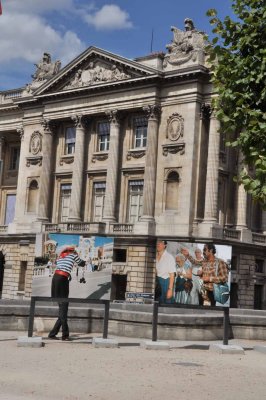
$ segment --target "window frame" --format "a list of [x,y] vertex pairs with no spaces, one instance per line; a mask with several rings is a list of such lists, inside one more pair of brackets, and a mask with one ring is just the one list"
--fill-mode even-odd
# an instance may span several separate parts
[[[76,135],[76,128],[73,126],[66,126],[64,132],[64,141],[65,139],[64,148],[64,155],[71,155],[75,153]],[[73,137],[67,137],[67,133],[71,131],[70,130],[75,134],[71,136]]]
[[[96,128],[97,136],[97,152],[107,152],[109,151],[110,141],[110,124],[108,121],[102,120],[104,121],[98,121],[97,124],[97,130]],[[105,128],[106,129],[101,132],[100,133],[101,126],[104,126]]]

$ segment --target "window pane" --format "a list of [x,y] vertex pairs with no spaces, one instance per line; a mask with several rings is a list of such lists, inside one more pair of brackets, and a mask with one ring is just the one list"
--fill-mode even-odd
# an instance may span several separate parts
[[18,170],[19,166],[19,165],[20,147],[11,147],[10,152],[10,164],[9,169],[12,170]]
[[5,225],[9,225],[8,224],[13,222],[15,213],[15,207],[16,199],[16,195],[7,195],[6,202],[5,222]]
[[67,129],[66,127],[65,138],[65,154],[73,154],[75,151],[75,145],[76,133],[76,129],[73,127],[68,127]]
[[97,131],[98,133],[98,151],[107,151],[109,150],[110,132],[110,124],[107,122],[100,122],[98,125]]

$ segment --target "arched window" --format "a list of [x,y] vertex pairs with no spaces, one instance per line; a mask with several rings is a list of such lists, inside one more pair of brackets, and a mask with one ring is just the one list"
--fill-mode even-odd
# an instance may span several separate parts
[[180,179],[179,178],[179,174],[175,171],[171,171],[168,176],[167,178],[166,185],[166,205],[165,209],[168,210],[177,210],[178,208],[178,201],[179,183]]
[[38,192],[39,186],[38,188],[38,183],[36,180],[32,180],[30,183],[28,191],[28,204],[27,211],[32,213],[36,212],[36,208],[38,199]]

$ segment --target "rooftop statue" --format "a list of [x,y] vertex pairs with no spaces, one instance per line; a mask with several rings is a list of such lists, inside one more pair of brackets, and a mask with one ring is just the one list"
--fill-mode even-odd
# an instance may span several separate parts
[[58,60],[54,62],[51,61],[51,55],[48,53],[44,53],[42,58],[38,64],[33,64],[36,66],[36,70],[34,74],[32,76],[33,79],[31,83],[27,84],[25,89],[22,94],[23,96],[27,96],[29,95],[36,89],[53,76],[58,73],[61,67],[61,62]]
[[168,53],[165,57],[164,63],[164,67],[167,67],[168,64],[175,65],[180,65],[191,61],[195,62],[200,60],[201,57],[204,53],[204,49],[206,45],[204,38],[204,33],[196,30],[193,22],[190,18],[186,18],[184,21],[185,30],[183,31],[173,26],[170,28],[173,33],[173,39],[171,43],[166,46]]
[[44,53],[42,58],[38,64],[35,64],[36,68],[37,68],[34,74],[32,75],[33,81],[41,82],[45,80],[49,79],[59,71],[61,67],[61,62],[59,61],[51,62],[51,55],[48,53]]

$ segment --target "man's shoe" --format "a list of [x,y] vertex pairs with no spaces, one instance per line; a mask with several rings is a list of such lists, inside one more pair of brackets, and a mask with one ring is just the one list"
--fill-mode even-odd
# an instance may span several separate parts
[[62,341],[71,341],[73,340],[69,337],[62,337]]
[[60,339],[56,336],[48,336],[48,339],[54,340],[58,340]]

